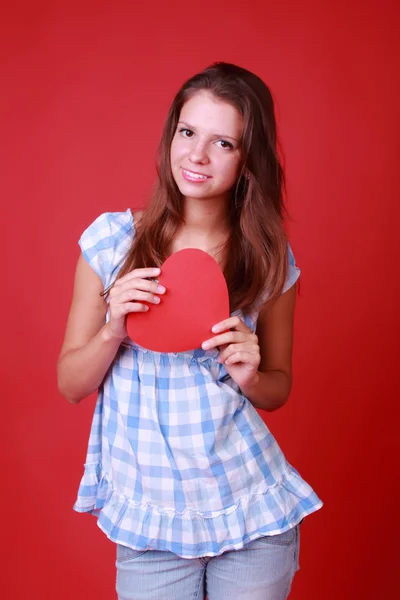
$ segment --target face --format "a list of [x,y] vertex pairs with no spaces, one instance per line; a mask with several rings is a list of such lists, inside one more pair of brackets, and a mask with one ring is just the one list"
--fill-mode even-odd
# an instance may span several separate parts
[[243,125],[243,120],[236,108],[229,104],[216,98],[207,92],[196,92],[182,107],[176,131],[171,146],[170,152],[172,173],[179,190],[186,198],[209,199],[216,199],[227,198],[229,191],[237,181],[241,164],[240,141]]

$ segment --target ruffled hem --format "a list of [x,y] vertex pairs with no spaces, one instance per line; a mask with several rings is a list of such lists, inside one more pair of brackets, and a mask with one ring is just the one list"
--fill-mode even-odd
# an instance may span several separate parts
[[238,503],[223,510],[210,513],[202,513],[189,509],[182,514],[170,509],[159,508],[149,503],[138,504],[114,490],[111,480],[98,463],[85,465],[85,471],[78,493],[78,498],[73,508],[78,512],[87,512],[97,517],[100,529],[114,542],[140,550],[155,550],[170,551],[184,558],[194,558],[219,555],[229,550],[238,550],[248,543],[262,536],[280,534],[294,527],[310,514],[321,508],[323,504],[309,485],[304,481],[296,470],[289,465],[280,482],[261,493],[243,497]]

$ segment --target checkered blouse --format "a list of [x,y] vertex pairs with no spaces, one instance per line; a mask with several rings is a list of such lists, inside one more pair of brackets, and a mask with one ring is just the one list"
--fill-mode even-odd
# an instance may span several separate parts
[[[100,388],[93,418],[83,476],[74,510],[95,514],[99,528],[113,541],[136,549],[167,550],[186,558],[218,555],[228,550],[236,549],[261,536],[283,533],[323,505],[316,494],[288,462],[274,438],[255,409],[217,360],[218,350],[175,353],[159,353],[145,350],[125,338]],[[79,241],[83,255],[106,287],[114,280],[135,234],[132,212],[103,213],[86,230]],[[289,246],[289,265],[285,290],[293,285],[300,274]],[[243,319],[254,332],[258,314]]]

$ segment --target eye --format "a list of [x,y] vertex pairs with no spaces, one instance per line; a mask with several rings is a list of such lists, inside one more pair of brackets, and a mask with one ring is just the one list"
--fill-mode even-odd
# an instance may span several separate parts
[[186,128],[182,128],[180,129],[179,130],[179,134],[180,132],[183,136],[183,137],[191,138],[194,132],[191,130]]
[[233,149],[233,145],[229,142],[225,140],[218,140],[217,144],[221,144],[220,148],[231,150]]

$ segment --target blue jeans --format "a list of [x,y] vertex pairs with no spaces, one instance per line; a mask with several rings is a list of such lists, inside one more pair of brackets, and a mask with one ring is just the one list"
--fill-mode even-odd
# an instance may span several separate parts
[[168,551],[134,550],[117,544],[117,574],[116,587],[119,600],[204,600],[207,596],[209,600],[285,600],[288,596],[295,573],[299,568],[298,560],[300,535],[299,525],[282,534],[263,537],[249,543],[239,550],[227,551],[220,556],[188,559],[182,558]]

